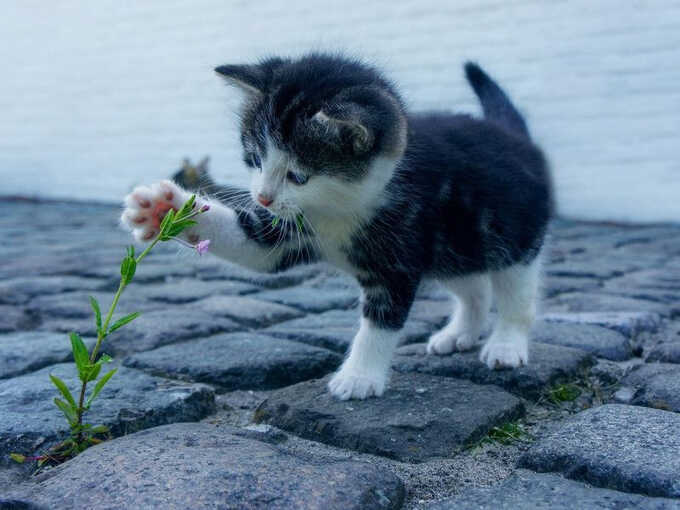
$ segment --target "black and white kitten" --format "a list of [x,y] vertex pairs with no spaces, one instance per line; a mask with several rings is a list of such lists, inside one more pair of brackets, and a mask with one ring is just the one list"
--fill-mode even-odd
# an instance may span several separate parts
[[[459,303],[449,325],[429,338],[428,353],[443,355],[472,348],[479,338],[494,294],[499,317],[494,331],[481,350],[481,360],[491,368],[517,367],[528,362],[528,335],[536,309],[540,253],[552,208],[551,185],[547,164],[540,150],[531,142],[525,122],[504,93],[476,64],[466,64],[467,78],[482,102],[485,120],[446,113],[409,114],[393,85],[372,67],[342,56],[311,54],[298,59],[271,58],[254,65],[223,65],[215,71],[247,93],[240,124],[244,159],[251,172],[250,191],[229,188],[217,200],[201,197],[200,202],[211,206],[188,235],[188,240],[211,239],[211,253],[259,271],[276,271],[322,259],[355,276],[362,289],[362,319],[345,362],[329,383],[331,393],[341,399],[380,396],[386,388],[391,358],[418,287],[423,279],[437,279],[454,293]],[[190,193],[166,180],[149,188],[139,187],[127,197],[123,221],[141,242],[155,236],[162,216],[169,207],[180,207]]]

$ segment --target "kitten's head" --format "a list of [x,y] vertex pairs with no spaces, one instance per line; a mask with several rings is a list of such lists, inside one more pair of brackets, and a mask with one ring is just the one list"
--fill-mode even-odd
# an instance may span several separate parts
[[240,124],[245,164],[251,169],[251,193],[254,200],[281,217],[292,217],[300,212],[338,217],[361,217],[364,210],[375,206],[384,187],[391,177],[396,163],[402,158],[406,143],[406,119],[401,101],[394,89],[376,70],[357,61],[337,56],[313,54],[295,60],[272,58],[250,65],[226,65],[216,68],[217,72],[247,93]]

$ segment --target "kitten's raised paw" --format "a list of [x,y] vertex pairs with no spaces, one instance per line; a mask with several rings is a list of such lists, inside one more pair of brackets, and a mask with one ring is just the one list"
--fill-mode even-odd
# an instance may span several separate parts
[[386,377],[375,376],[367,377],[363,375],[354,374],[349,370],[341,368],[330,380],[328,387],[332,395],[341,400],[358,399],[365,399],[372,396],[381,396],[386,388]]
[[429,339],[427,346],[427,353],[435,355],[446,355],[456,351],[465,351],[471,349],[474,345],[476,341],[476,336],[468,333],[453,334],[443,330],[432,335]]
[[151,241],[159,232],[160,223],[170,209],[178,210],[189,197],[188,193],[170,181],[164,180],[149,187],[141,186],[134,189],[125,199],[125,209],[121,217],[121,223],[132,231],[135,238],[139,241]]
[[528,364],[528,347],[526,339],[520,339],[513,341],[494,341],[491,338],[483,347],[480,354],[480,360],[487,365],[489,369],[516,368]]

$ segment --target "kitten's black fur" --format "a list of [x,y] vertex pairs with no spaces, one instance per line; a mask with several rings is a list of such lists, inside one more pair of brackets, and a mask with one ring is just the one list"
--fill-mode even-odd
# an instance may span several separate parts
[[[485,113],[485,119],[440,112],[407,114],[394,86],[373,68],[344,57],[315,54],[296,60],[270,59],[258,65],[217,67],[217,71],[250,92],[242,119],[242,138],[246,164],[254,166],[256,153],[265,153],[265,131],[281,149],[292,153],[313,179],[315,174],[326,174],[345,181],[364,179],[372,161],[380,155],[403,155],[385,191],[386,199],[370,221],[357,229],[349,245],[341,247],[354,267],[365,293],[363,315],[386,329],[399,329],[405,321],[421,278],[431,276],[446,278],[495,270],[531,262],[540,250],[552,210],[551,183],[547,164],[540,150],[532,143],[524,120],[503,91],[476,64],[466,64],[466,76],[479,97]],[[273,247],[279,240],[299,235],[294,224],[283,222],[273,227],[273,217],[266,209],[254,207],[247,191],[224,188],[229,198],[223,201],[238,211],[241,228],[252,240]],[[280,255],[276,270],[319,259],[320,255],[311,240],[305,248],[286,251]],[[305,239],[312,235],[304,229]]]

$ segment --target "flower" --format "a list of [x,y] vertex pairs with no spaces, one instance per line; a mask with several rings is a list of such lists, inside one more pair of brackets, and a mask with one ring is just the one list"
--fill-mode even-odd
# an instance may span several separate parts
[[206,204],[201,207],[200,212],[206,212],[211,209],[209,204]]
[[207,253],[210,245],[211,240],[203,240],[196,244],[195,248],[199,255],[203,255],[203,254]]

